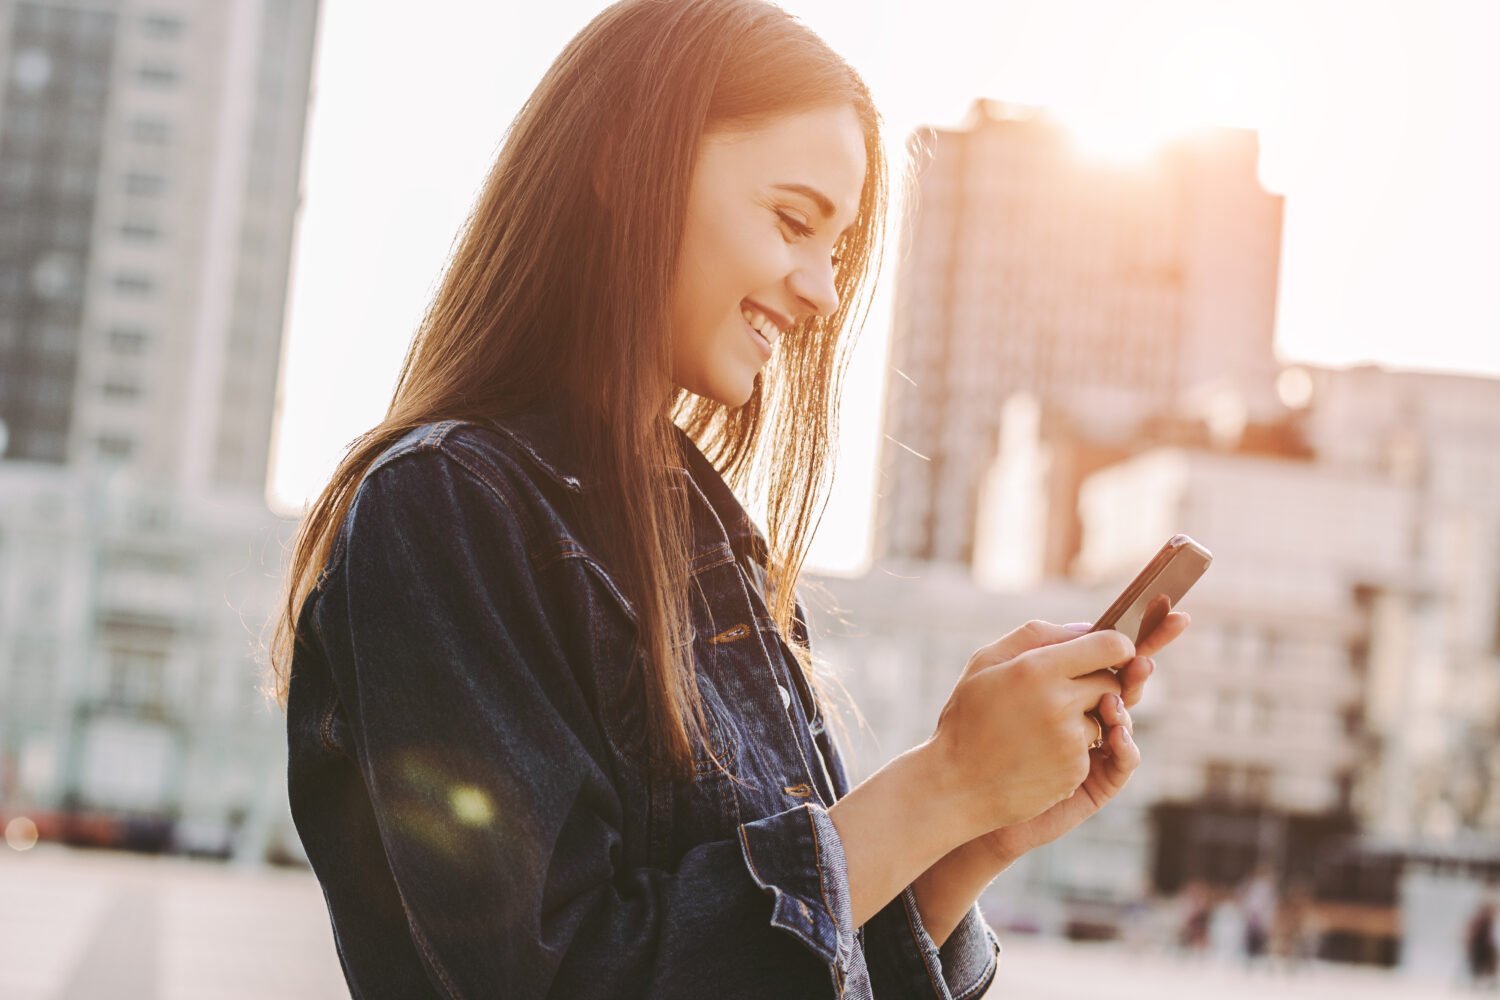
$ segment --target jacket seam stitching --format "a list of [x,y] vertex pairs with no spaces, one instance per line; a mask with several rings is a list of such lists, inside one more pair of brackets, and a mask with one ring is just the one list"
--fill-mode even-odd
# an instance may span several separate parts
[[490,476],[484,471],[477,468],[456,447],[447,452],[453,462],[469,472],[480,484],[486,487],[503,505],[520,530],[527,543],[526,548],[531,551],[530,541],[533,536],[530,526],[526,520],[522,518],[507,495],[508,491],[497,479]]
[[998,962],[994,958],[994,948],[990,946],[991,956],[982,975],[976,984],[960,995],[955,997],[954,1000],[966,1000],[981,995],[993,982],[998,972]]
[[833,969],[838,995],[843,997],[844,991],[845,975],[842,967],[843,957],[839,939],[838,919],[828,900],[824,875],[824,867],[816,824],[811,807],[804,807],[812,835],[820,893],[825,911],[833,922],[834,928],[834,960]]
[[[743,848],[743,854],[747,864],[756,882],[766,887],[778,896],[783,895],[783,890],[765,881],[756,868],[744,826],[740,825],[739,833]],[[823,945],[794,925],[778,925],[773,920],[772,925],[780,927],[801,940],[810,948],[817,952]],[[833,967],[837,978],[841,981],[842,977],[838,972],[837,947],[835,943]],[[842,993],[842,985],[839,992]]]
[[933,974],[933,970],[921,945],[921,937],[912,918],[911,908],[903,893],[899,898],[920,957],[925,970],[928,976],[930,985],[937,996],[942,996],[946,988],[940,988]]
[[449,997],[455,1000],[460,1000],[460,995],[454,986],[449,976],[433,952],[430,945],[406,903],[405,899],[401,898],[401,906],[406,916],[412,937],[433,970],[438,976]]
[[326,703],[320,721],[318,729],[319,741],[327,751],[337,756],[349,759],[349,755],[333,741],[332,732],[333,716],[340,703],[340,698],[337,691],[333,691]]

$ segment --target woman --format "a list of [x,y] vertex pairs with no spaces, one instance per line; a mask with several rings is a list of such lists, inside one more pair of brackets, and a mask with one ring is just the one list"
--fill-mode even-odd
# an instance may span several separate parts
[[[827,728],[793,587],[824,490],[844,331],[873,262],[886,185],[876,114],[860,78],[801,24],[759,0],[628,0],[604,12],[562,52],[512,126],[407,359],[387,418],[355,444],[304,521],[274,655],[287,704],[293,817],[325,893],[350,991],[362,997],[972,997],[994,978],[996,945],[973,903],[982,887],[1022,852],[1071,828],[1117,790],[1138,762],[1127,713],[1152,667],[1120,634],[1032,623],[974,654],[930,738],[851,790]],[[724,480],[765,490],[769,531],[759,533]],[[1176,615],[1158,632],[1157,649],[1186,623]]]

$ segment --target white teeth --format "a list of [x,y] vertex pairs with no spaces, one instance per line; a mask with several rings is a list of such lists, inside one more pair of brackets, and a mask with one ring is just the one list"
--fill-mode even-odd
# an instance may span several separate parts
[[769,342],[774,343],[780,332],[775,323],[761,312],[742,307],[742,315],[746,322]]

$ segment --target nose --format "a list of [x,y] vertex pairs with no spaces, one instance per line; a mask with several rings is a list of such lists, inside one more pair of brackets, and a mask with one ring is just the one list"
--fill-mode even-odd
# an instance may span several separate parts
[[840,300],[835,283],[833,261],[827,257],[823,257],[817,262],[808,262],[794,270],[788,279],[790,289],[802,304],[816,316],[829,316],[839,308]]

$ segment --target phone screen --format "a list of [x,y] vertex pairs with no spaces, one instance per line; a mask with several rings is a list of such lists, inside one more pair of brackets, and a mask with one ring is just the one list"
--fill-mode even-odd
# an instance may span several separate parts
[[1189,589],[1205,572],[1212,560],[1212,555],[1207,549],[1186,535],[1178,534],[1169,539],[1153,558],[1094,625],[1091,631],[1117,629],[1137,645],[1150,634],[1179,602]]

